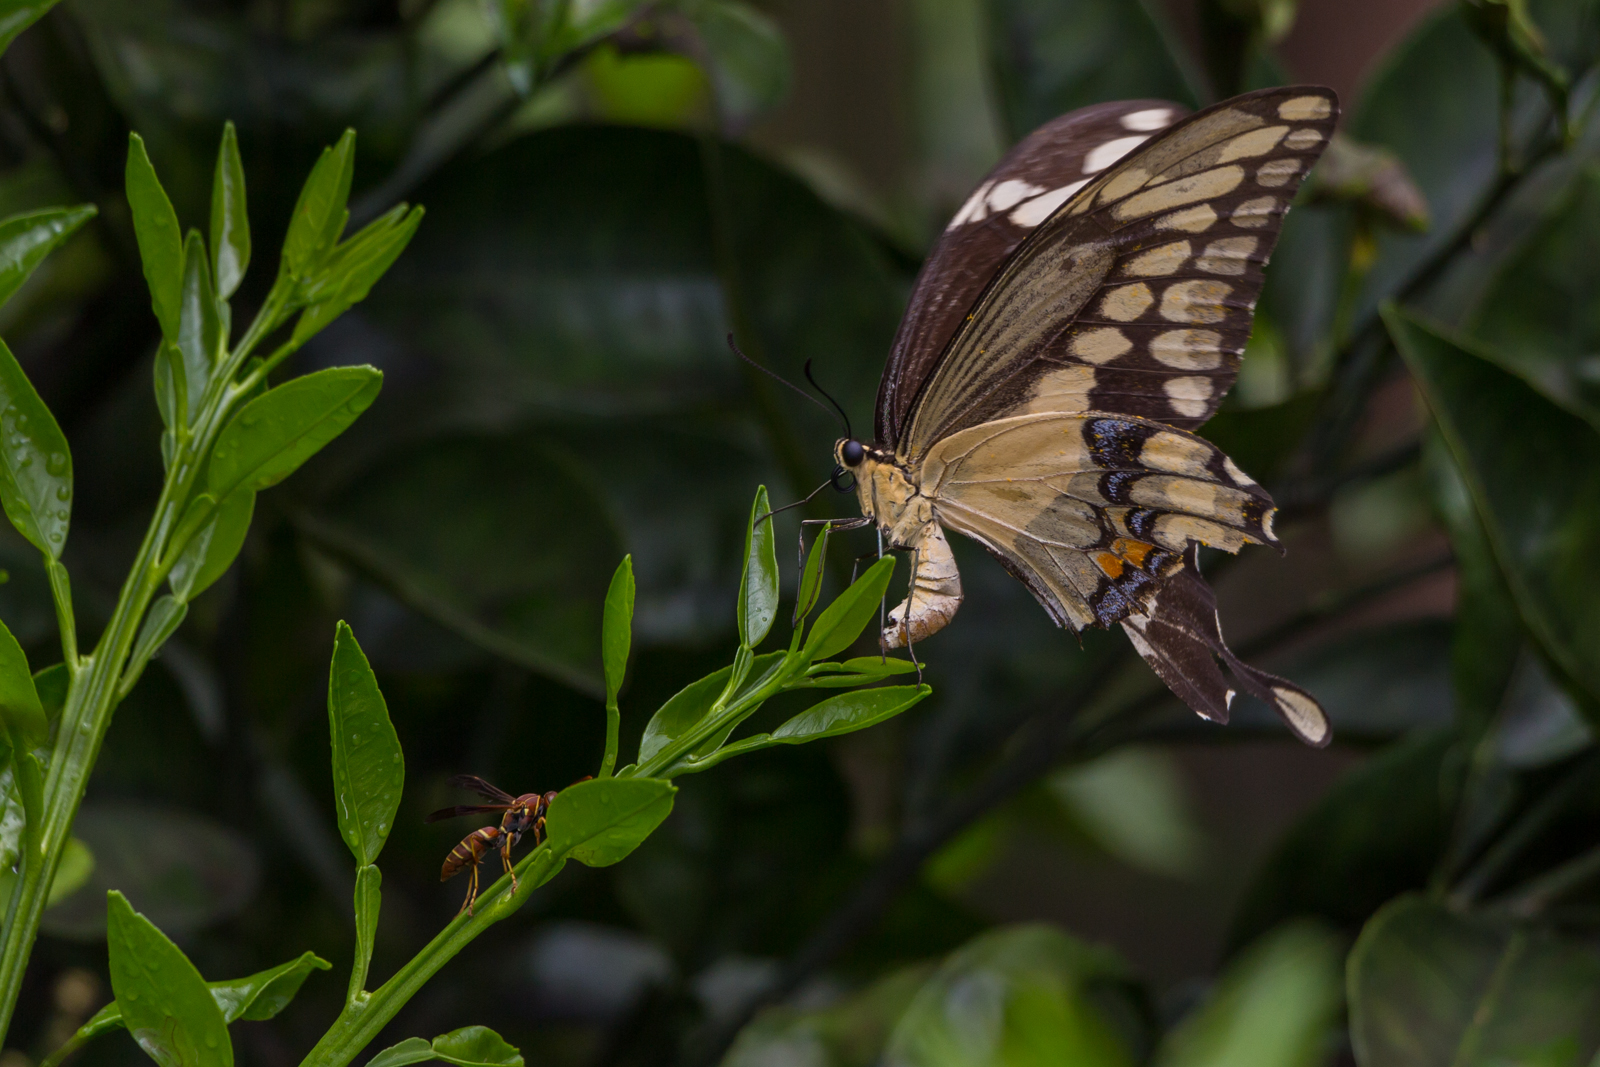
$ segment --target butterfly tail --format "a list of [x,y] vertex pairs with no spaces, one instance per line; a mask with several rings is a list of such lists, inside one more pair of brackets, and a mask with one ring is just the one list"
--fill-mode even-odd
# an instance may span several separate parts
[[1188,565],[1168,579],[1148,603],[1146,613],[1123,620],[1123,626],[1135,648],[1169,688],[1203,718],[1225,724],[1236,690],[1223,675],[1217,660],[1225,664],[1239,687],[1271,706],[1294,734],[1307,744],[1322,748],[1331,741],[1331,729],[1325,710],[1308,692],[1290,682],[1244,663],[1229,649],[1223,637],[1214,593],[1198,572],[1197,553],[1191,548]]

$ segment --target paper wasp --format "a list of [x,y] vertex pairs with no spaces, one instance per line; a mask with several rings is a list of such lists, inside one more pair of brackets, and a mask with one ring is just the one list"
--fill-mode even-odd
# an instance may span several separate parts
[[545,837],[545,815],[556,794],[555,790],[541,794],[530,793],[515,797],[474,775],[459,775],[449,779],[449,784],[472,790],[495,802],[488,804],[451,806],[431,813],[423,820],[428,823],[470,814],[504,812],[500,825],[480,828],[465,837],[447,856],[441,871],[441,881],[446,881],[468,866],[471,870],[470,887],[462,909],[471,915],[479,891],[478,865],[490,851],[499,851],[506,872],[512,876],[512,893],[516,891],[517,879],[510,860],[510,851],[530,829],[536,847]]

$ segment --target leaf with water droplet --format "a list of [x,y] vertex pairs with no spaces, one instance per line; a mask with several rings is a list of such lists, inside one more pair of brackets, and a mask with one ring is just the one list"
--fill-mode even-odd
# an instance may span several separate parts
[[371,865],[377,859],[393,821],[403,785],[404,772],[399,741],[388,715],[386,704],[367,660],[347,623],[338,623],[328,694],[333,776],[340,833],[361,866]]
[[136,912],[119,892],[108,892],[108,935],[111,982],[125,1023],[137,1042],[162,1067],[232,1067],[233,1055],[225,1017],[197,969],[172,942],[144,916]]
[[53,208],[11,216],[0,222],[0,305],[4,304],[30,276],[48,254],[62,243],[98,212],[91,204],[71,208]]
[[31,433],[8,433],[0,447],[0,502],[11,522],[26,539],[52,559],[58,559],[66,537],[73,485],[70,452],[64,435],[8,348],[0,341],[0,406],[19,421],[25,416],[32,424]]
[[[192,600],[224,574],[242,549],[252,519],[255,494],[250,492],[236,492],[220,503],[206,525],[193,534],[169,573],[169,582],[175,596],[184,600]],[[191,503],[191,507],[208,505],[212,498],[206,493]],[[179,530],[185,526],[180,520]]]

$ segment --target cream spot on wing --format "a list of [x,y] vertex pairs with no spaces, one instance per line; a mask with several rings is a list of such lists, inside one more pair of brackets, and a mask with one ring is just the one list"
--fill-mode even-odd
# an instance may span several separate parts
[[1221,334],[1211,330],[1185,330],[1168,330],[1158,335],[1150,342],[1149,349],[1152,357],[1167,366],[1188,371],[1211,370],[1217,368],[1222,363]]
[[1139,318],[1155,301],[1148,286],[1142,283],[1136,283],[1119,287],[1108,292],[1103,298],[1100,305],[1100,315],[1113,320],[1125,322]]
[[1201,204],[1166,216],[1154,223],[1157,230],[1177,230],[1194,233],[1202,232],[1211,227],[1218,219],[1217,213],[1210,204]]
[[1198,478],[1207,478],[1211,476],[1206,468],[1211,456],[1210,448],[1195,438],[1169,431],[1162,431],[1151,436],[1144,442],[1138,458],[1142,465],[1151,469]]
[[967,223],[980,220],[986,212],[985,201],[993,182],[985,182],[976,189],[947,226],[947,232]]
[[1188,418],[1200,418],[1206,413],[1213,391],[1212,379],[1204,377],[1184,377],[1167,380],[1162,387],[1174,411],[1181,416]]
[[1044,192],[1044,188],[1021,180],[1009,179],[999,183],[988,193],[987,204],[990,211],[997,214],[1008,210],[1023,200]]
[[1089,394],[1095,384],[1095,372],[1092,367],[1068,365],[1041,376],[1032,387],[1026,407],[1016,414],[1051,413],[1073,414],[1089,410]]
[[1224,456],[1224,469],[1228,476],[1236,485],[1245,486],[1253,486],[1258,484],[1242,471],[1231,458]]
[[1192,250],[1189,241],[1177,241],[1139,254],[1126,262],[1123,268],[1123,273],[1129,276],[1144,277],[1163,276],[1175,273],[1190,257]]
[[1271,161],[1263,165],[1256,173],[1256,184],[1268,187],[1278,187],[1285,184],[1298,174],[1301,168],[1301,163],[1299,159],[1286,158]]
[[1173,551],[1183,552],[1190,542],[1198,542],[1207,546],[1237,552],[1246,542],[1241,534],[1222,525],[1188,515],[1171,514],[1159,516],[1152,530],[1151,537],[1160,545]]
[[1074,194],[1088,183],[1088,179],[1082,179],[1036,197],[1020,205],[1009,216],[1012,223],[1025,228],[1033,228],[1043,222]]
[[1292,98],[1279,105],[1278,112],[1280,118],[1291,121],[1302,121],[1326,119],[1331,113],[1331,102],[1324,96],[1302,96]]
[[1244,169],[1237,165],[1229,165],[1202,172],[1158,186],[1132,196],[1114,207],[1112,213],[1118,219],[1124,221],[1226,194],[1239,185],[1244,179]]
[[1262,528],[1266,538],[1270,541],[1276,541],[1273,524],[1273,519],[1276,508],[1265,511],[1262,520]]
[[1285,139],[1284,144],[1287,148],[1297,151],[1304,151],[1320,143],[1325,136],[1320,130],[1309,127],[1304,127],[1295,130]]
[[1280,201],[1274,197],[1261,197],[1242,202],[1234,210],[1231,217],[1232,222],[1238,227],[1248,229],[1260,228],[1269,225],[1276,208]]
[[1220,154],[1216,162],[1225,163],[1236,160],[1254,158],[1265,154],[1273,149],[1290,129],[1286,126],[1271,126],[1249,132],[1234,138],[1222,146]]
[[1150,132],[1164,128],[1172,123],[1173,110],[1169,108],[1153,108],[1130,113],[1122,117],[1120,121],[1124,128],[1134,131]]
[[1146,135],[1140,135],[1115,139],[1096,146],[1085,155],[1082,167],[1082,174],[1094,174],[1104,170],[1148,139]]
[[1141,167],[1131,167],[1112,177],[1102,189],[1098,197],[1098,202],[1103,204],[1119,199],[1132,193],[1143,186],[1151,177],[1149,171]]
[[1209,280],[1191,280],[1172,284],[1163,293],[1160,308],[1160,317],[1173,322],[1216,324],[1226,318],[1228,310],[1223,302],[1232,291],[1232,286],[1227,283]]
[[1117,358],[1132,349],[1133,345],[1119,328],[1103,327],[1089,330],[1074,337],[1070,349],[1071,354],[1093,364],[1102,364]]
[[1231,688],[1228,688],[1225,694],[1225,707],[1231,711],[1231,705],[1237,695],[1237,691]]
[[1258,247],[1258,239],[1250,236],[1224,238],[1211,242],[1196,261],[1196,268],[1207,273],[1234,276],[1244,275],[1248,266],[1250,257]]
[[1304,694],[1286,687],[1274,686],[1272,690],[1279,710],[1283,713],[1293,729],[1305,739],[1319,745],[1328,735],[1328,723],[1322,708]]

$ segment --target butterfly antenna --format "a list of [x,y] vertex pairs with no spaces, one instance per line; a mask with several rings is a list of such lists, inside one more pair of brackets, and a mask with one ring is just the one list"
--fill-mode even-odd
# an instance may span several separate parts
[[832,413],[821,401],[781,376],[774,371],[762,365],[744,353],[736,344],[734,335],[731,331],[727,336],[727,344],[736,355],[751,366],[775,380],[821,408],[826,412]]
[[846,437],[853,440],[854,436],[848,416],[842,407],[832,395],[822,388],[813,375],[811,368],[812,361],[808,359],[804,366],[804,374],[813,387],[831,404],[843,423]]
[[809,502],[824,489],[834,484],[834,477],[830,476],[829,480],[824,483],[801,500],[770,511],[758,517],[752,522],[752,526],[757,525],[774,515],[803,505]]

